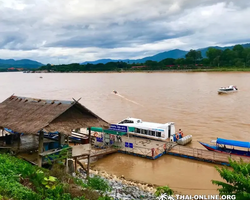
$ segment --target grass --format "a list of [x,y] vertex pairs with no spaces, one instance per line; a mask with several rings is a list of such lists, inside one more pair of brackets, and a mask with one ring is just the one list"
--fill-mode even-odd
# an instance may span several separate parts
[[194,72],[226,72],[224,71],[228,72],[232,72],[239,71],[246,72],[250,71],[250,68],[241,68],[231,67],[225,68],[221,67],[221,69],[219,66],[218,68],[204,69],[192,69],[189,71]]

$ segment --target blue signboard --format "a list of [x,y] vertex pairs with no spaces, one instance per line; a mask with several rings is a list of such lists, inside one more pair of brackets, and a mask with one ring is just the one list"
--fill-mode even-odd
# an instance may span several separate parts
[[111,130],[121,132],[126,132],[127,134],[128,130],[128,127],[126,126],[114,124],[111,124],[109,130]]
[[101,138],[97,137],[96,140],[98,142],[103,142],[103,138]]
[[129,148],[133,148],[133,143],[131,143],[125,142],[125,147]]

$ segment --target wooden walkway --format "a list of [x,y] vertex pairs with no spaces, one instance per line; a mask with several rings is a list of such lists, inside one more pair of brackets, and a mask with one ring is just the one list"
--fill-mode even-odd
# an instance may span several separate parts
[[[118,152],[118,150],[113,148],[100,149],[92,148],[90,151],[90,158],[91,157],[95,157],[107,155]],[[72,158],[76,158],[81,159],[86,158],[89,154],[89,153],[82,153],[84,154],[72,155]]]
[[92,149],[90,155],[90,157],[93,157],[106,155],[118,152],[118,150],[113,148],[109,148],[105,149],[99,149],[101,150],[97,149]]
[[240,161],[241,158],[244,162],[250,162],[250,157],[238,156],[227,154],[210,151],[203,149],[192,148],[178,145],[179,146],[174,146],[173,148],[166,152],[166,154],[183,157],[186,158],[208,162],[225,165],[228,165],[229,163],[229,157],[233,160]]

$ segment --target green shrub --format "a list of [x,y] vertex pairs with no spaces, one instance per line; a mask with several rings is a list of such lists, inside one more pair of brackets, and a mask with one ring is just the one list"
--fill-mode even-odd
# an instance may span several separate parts
[[74,177],[73,176],[73,180],[75,184],[80,186],[84,188],[87,188],[89,186],[87,184],[82,181],[84,180]]
[[161,187],[157,187],[156,190],[155,194],[157,197],[163,194],[172,195],[174,194],[173,190],[171,189],[167,186],[163,186]]
[[20,183],[15,180],[16,179],[9,177],[11,176],[6,176],[0,175],[0,191],[1,195],[5,195],[12,198],[20,200],[38,200],[42,199],[41,195],[40,195],[36,193],[30,189],[24,186]]
[[[17,200],[97,200],[99,197],[99,200],[111,200],[112,198],[105,196],[100,196],[99,192],[94,191],[93,189],[103,191],[107,191],[111,189],[106,181],[97,176],[88,179],[88,184],[84,183],[83,180],[66,175],[62,167],[57,168],[57,167],[50,171],[45,169],[34,166],[27,162],[12,156],[5,154],[0,154],[0,200],[12,199]],[[62,170],[59,172],[56,170],[60,168]]]
[[105,191],[103,192],[107,191],[110,191],[111,189],[111,188],[107,182],[98,176],[94,176],[93,178],[89,178],[88,181],[88,186],[89,186],[94,189],[96,190]]

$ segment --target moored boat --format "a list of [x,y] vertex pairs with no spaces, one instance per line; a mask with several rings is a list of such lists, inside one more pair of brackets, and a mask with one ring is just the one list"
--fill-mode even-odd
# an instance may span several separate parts
[[[212,151],[218,152],[221,153],[225,153],[234,155],[245,156],[250,157],[250,153],[249,150],[250,146],[250,142],[241,141],[231,140],[219,138],[217,138],[216,142],[215,140],[216,145],[211,145],[206,143],[200,142],[199,143],[204,146],[207,150]],[[234,147],[248,148],[247,149],[247,150],[236,149]]]
[[219,88],[218,93],[219,94],[225,94],[235,92],[239,91],[238,90],[238,88],[236,86],[232,85],[231,85],[227,87],[223,87]]
[[128,117],[117,124],[133,128],[133,131],[130,131],[129,134],[142,137],[154,139],[159,140],[165,140],[169,138],[175,134],[175,127],[174,122],[169,122],[164,124],[151,122],[145,122],[140,119]]
[[192,141],[192,135],[184,136],[182,132],[180,133],[175,133],[175,123],[173,122],[163,123],[165,124],[150,122],[145,122],[140,119],[127,117],[129,118],[127,118],[118,123],[118,125],[122,125],[124,126],[131,127],[129,133],[130,134],[136,136],[152,139],[158,140],[165,141],[168,139],[171,141],[176,142],[180,140],[179,144],[184,145]]

